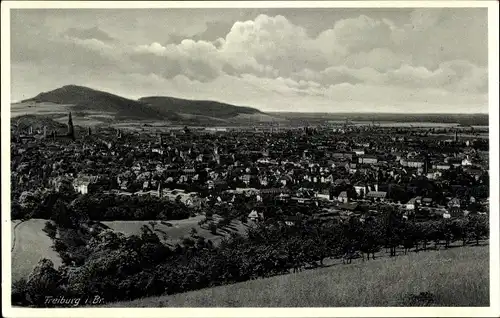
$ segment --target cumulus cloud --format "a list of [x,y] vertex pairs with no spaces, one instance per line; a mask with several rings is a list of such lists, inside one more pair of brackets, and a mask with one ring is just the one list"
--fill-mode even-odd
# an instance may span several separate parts
[[[378,20],[362,15],[356,18],[343,19],[336,22],[331,29],[326,30],[314,38],[309,37],[304,28],[293,24],[284,16],[274,16],[260,15],[253,20],[235,22],[225,37],[212,42],[202,41],[184,40],[178,44],[163,45],[156,43],[137,46],[134,53],[144,56],[143,64],[150,66],[145,68],[148,73],[156,71],[169,78],[182,74],[190,78],[205,81],[212,80],[222,74],[236,75],[249,74],[257,75],[263,78],[289,78],[296,81],[311,81],[325,85],[332,85],[344,83],[355,84],[365,83],[383,85],[387,84],[418,88],[427,87],[438,87],[451,90],[482,92],[486,86],[486,70],[467,61],[454,60],[440,63],[433,69],[426,65],[415,64],[414,55],[401,49],[407,38],[415,38],[409,32],[420,33],[439,23],[440,11],[415,10],[410,19],[412,29],[407,25],[400,28],[387,19]],[[263,86],[268,84],[262,79]]]
[[[127,35],[117,33],[121,28],[106,24],[104,30],[98,27],[65,27],[63,33],[50,33],[50,25],[24,32],[15,31],[23,27],[22,19],[14,18],[12,53],[13,60],[21,63],[42,61],[77,66],[82,70],[100,68],[105,72],[127,76],[145,91],[149,85],[160,88],[166,87],[190,97],[194,90],[208,95],[199,97],[241,103],[246,93],[249,100],[261,105],[273,98],[281,98],[284,104],[294,105],[306,99],[328,109],[329,101],[372,104],[376,102],[395,106],[417,101],[424,103],[445,103],[444,98],[460,104],[460,99],[472,104],[485,102],[487,83],[486,14],[486,10],[416,9],[398,21],[380,15],[360,14],[334,20],[323,31],[312,33],[294,19],[295,23],[284,15],[246,15],[244,19],[209,23],[205,17],[202,24],[192,27],[196,32],[179,33],[177,29],[169,33],[161,29],[168,21],[153,25],[148,22],[145,31],[140,31],[145,19],[132,21],[133,35],[130,41],[124,41]],[[141,37],[139,32],[148,32],[147,36]]]

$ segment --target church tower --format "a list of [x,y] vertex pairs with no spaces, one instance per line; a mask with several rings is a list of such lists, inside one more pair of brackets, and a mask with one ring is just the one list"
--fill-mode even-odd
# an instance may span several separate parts
[[72,115],[71,112],[69,112],[67,129],[68,127],[67,135],[73,139],[74,141],[75,137],[74,128],[72,119]]

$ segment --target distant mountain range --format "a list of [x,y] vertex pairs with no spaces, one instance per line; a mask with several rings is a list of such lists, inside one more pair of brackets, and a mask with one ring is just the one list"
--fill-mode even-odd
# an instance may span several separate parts
[[92,116],[96,118],[100,116],[112,116],[115,121],[128,120],[141,120],[166,121],[177,123],[199,124],[213,122],[219,123],[267,118],[272,121],[272,117],[254,108],[237,106],[213,101],[180,99],[172,97],[160,96],[143,97],[137,100],[128,99],[120,96],[82,86],[69,85],[47,92],[41,93],[34,97],[12,105],[13,111],[22,114],[61,114],[70,110],[78,116]]

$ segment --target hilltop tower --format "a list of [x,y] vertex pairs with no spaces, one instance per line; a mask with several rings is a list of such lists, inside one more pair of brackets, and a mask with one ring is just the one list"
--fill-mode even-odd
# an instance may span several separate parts
[[458,130],[455,130],[455,142],[458,142]]
[[43,134],[44,138],[47,138],[47,126],[44,126],[43,129]]
[[67,132],[67,136],[73,139],[74,141],[75,137],[74,128],[72,118],[72,114],[70,111],[68,117]]
[[92,133],[91,128],[89,125],[87,135],[90,136],[91,136]]

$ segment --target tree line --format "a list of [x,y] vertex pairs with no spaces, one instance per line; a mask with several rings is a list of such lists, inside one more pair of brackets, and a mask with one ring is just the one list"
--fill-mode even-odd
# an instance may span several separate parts
[[462,245],[471,243],[478,244],[481,239],[488,237],[488,216],[473,214],[461,219],[418,222],[404,219],[397,211],[387,210],[377,216],[369,216],[363,219],[356,217],[343,221],[333,219],[324,221],[305,217],[290,225],[277,221],[263,222],[250,227],[246,235],[233,234],[225,238],[217,247],[194,231],[179,244],[173,247],[166,246],[152,230],[145,226],[140,235],[125,236],[94,225],[73,224],[72,230],[68,231],[65,223],[55,224],[60,236],[53,235],[55,248],[63,255],[64,266],[56,270],[50,261],[42,260],[26,280],[16,282],[13,287],[12,297],[14,304],[44,307],[44,295],[80,296],[84,294],[98,294],[108,301],[129,300],[134,298],[165,294],[173,294],[197,289],[283,274],[313,266],[322,266],[327,258],[343,259],[349,261],[358,253],[367,259],[379,257],[382,249],[387,249],[390,256],[397,256],[397,250],[403,248],[403,252],[424,250],[441,246],[448,249],[455,240]]

